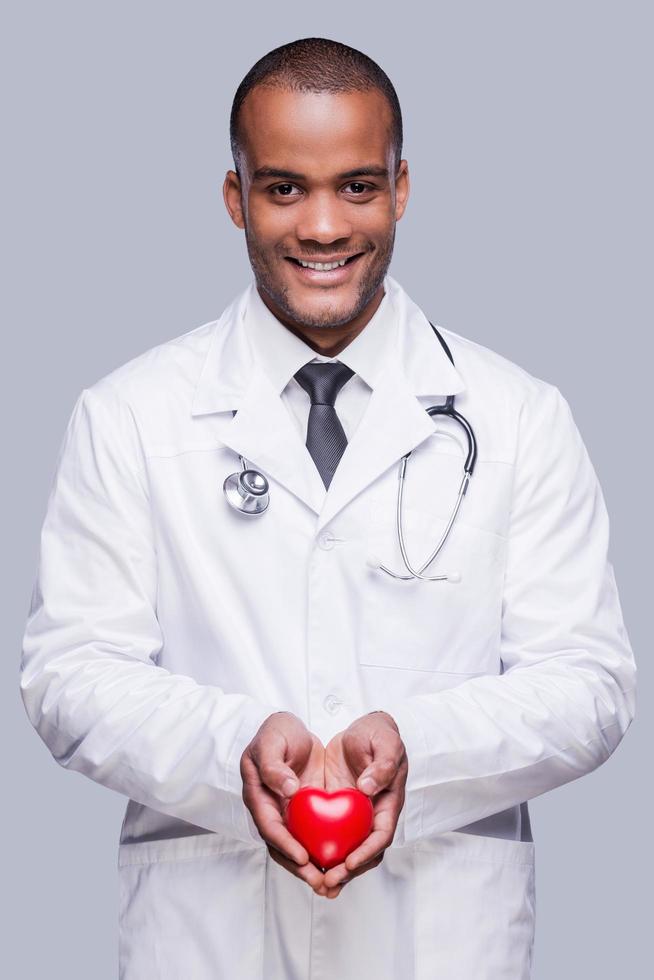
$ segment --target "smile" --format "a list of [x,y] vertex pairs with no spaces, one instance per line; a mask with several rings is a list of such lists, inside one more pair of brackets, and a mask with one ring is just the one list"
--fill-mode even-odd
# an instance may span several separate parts
[[301,260],[297,260],[304,268],[312,268],[321,271],[328,271],[334,268],[345,265],[347,260],[345,259],[340,261],[329,263],[305,262]]
[[301,277],[306,280],[327,283],[339,283],[349,278],[351,268],[364,253],[358,253],[343,259],[331,262],[303,261],[290,256],[286,257],[294,266]]

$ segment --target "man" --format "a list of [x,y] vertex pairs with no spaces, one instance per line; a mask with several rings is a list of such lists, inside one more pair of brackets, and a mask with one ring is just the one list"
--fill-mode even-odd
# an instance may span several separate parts
[[[534,849],[526,801],[595,769],[613,753],[634,717],[636,672],[608,556],[608,519],[599,483],[561,392],[491,351],[445,330],[438,339],[426,316],[388,274],[396,228],[410,196],[400,108],[388,77],[365,55],[332,40],[306,38],[275,49],[254,65],[236,92],[230,121],[234,164],[224,180],[225,207],[245,238],[255,280],[218,319],[149,351],[82,391],[69,421],[44,524],[39,572],[24,640],[21,688],[28,716],[58,762],[130,797],[120,842],[120,965],[122,978],[390,978],[436,977],[487,980],[530,977],[534,934]],[[369,836],[335,868],[319,869],[285,825],[289,800],[300,786],[358,789],[371,798],[375,819]],[[424,563],[447,526],[462,474],[462,430],[424,410],[452,395],[479,442],[475,469],[442,553],[423,574],[446,575],[446,581],[395,580],[381,566],[406,574],[394,531],[398,463],[411,452],[404,493],[404,538],[411,561]],[[226,500],[244,467],[253,493]],[[258,502],[270,503],[258,516],[235,512]]]

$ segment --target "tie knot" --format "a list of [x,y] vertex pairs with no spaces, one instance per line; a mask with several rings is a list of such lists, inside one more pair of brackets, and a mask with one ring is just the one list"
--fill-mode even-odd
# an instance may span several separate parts
[[311,404],[321,404],[328,405],[333,407],[339,391],[354,373],[352,369],[343,363],[337,362],[310,362],[300,369],[294,376],[298,382],[310,396]]

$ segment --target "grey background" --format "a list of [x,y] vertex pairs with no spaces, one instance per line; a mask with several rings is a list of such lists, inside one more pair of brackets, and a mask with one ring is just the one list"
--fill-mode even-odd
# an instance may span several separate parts
[[251,277],[244,240],[228,219],[220,191],[229,167],[228,116],[234,91],[246,71],[265,51],[301,36],[320,35],[346,41],[375,58],[392,78],[402,104],[413,195],[399,227],[391,272],[434,321],[490,347],[559,387],[569,401],[599,476],[611,518],[612,553],[627,629],[639,664],[638,717],[614,756],[596,772],[531,802],[537,857],[536,979],[644,977],[649,954],[650,807],[651,677],[644,587],[651,582],[651,444],[652,270],[651,7],[631,2],[476,3],[375,5],[332,2],[324,6],[248,4],[244,12],[213,3],[23,2],[6,11],[2,59],[4,81],[3,227],[3,508],[2,807],[5,896],[3,958],[11,977],[39,978],[49,966],[56,976],[101,980],[116,976],[117,839],[126,800],[83,777],[63,773],[29,725],[17,691],[20,644],[36,567],[39,532],[63,430],[80,390],[147,348],[215,318]]

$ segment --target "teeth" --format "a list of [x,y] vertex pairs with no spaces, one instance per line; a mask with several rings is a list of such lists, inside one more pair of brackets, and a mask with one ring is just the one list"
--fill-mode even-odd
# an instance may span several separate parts
[[319,271],[329,271],[345,264],[347,260],[343,260],[339,262],[327,263],[305,262],[299,260],[302,267],[309,268]]

